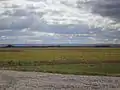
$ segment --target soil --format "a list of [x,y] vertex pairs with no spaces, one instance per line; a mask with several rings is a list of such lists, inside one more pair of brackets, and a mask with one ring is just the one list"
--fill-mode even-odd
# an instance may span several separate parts
[[92,76],[76,75],[71,75],[55,74],[48,73],[36,72],[23,72],[4,70],[0,70],[0,90],[120,90],[120,77],[115,77],[99,76]]

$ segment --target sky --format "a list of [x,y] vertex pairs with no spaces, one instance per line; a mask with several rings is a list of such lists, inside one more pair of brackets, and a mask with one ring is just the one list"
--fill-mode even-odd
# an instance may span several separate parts
[[120,44],[120,0],[0,0],[0,44],[100,44]]

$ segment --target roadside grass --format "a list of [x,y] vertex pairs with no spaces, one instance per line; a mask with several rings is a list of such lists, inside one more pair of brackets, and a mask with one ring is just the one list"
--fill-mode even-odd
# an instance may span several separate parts
[[13,70],[22,71],[30,71],[41,72],[52,73],[67,74],[82,75],[93,75],[108,76],[120,76],[120,63],[116,64],[118,63],[111,64],[105,63],[101,64],[69,64],[65,65],[67,64],[52,65],[47,65],[31,66],[25,66],[27,65],[21,66],[15,66],[5,67],[1,67],[1,69]]
[[116,76],[120,76],[120,48],[0,48],[0,68],[3,69],[17,70],[28,71],[37,71],[44,72],[57,73],[68,74],[93,75],[105,75]]

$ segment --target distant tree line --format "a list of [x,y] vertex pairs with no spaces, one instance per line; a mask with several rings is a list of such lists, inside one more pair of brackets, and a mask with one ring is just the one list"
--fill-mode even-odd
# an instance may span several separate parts
[[120,47],[120,45],[116,44],[111,45],[113,44],[106,45],[104,44],[105,45],[100,44],[102,45],[95,45],[89,46],[91,45],[86,46],[82,45],[84,46],[67,46],[55,45],[41,46],[33,46],[35,45],[29,46],[17,46],[10,44],[6,45],[5,44],[4,48],[42,48],[55,47],[94,47],[98,48],[102,47],[100,48],[105,47]]

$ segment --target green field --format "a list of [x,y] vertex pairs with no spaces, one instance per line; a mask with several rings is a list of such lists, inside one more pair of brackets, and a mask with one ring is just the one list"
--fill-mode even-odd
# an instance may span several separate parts
[[105,75],[120,75],[120,48],[89,48],[71,47],[64,47],[56,48],[58,47],[55,47],[51,48],[0,48],[0,66],[3,70],[3,68],[7,69],[22,70],[29,71],[27,70],[34,71],[39,71],[57,73],[76,74],[80,74]]

